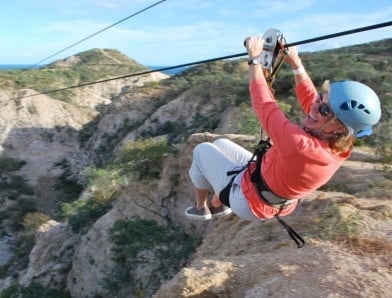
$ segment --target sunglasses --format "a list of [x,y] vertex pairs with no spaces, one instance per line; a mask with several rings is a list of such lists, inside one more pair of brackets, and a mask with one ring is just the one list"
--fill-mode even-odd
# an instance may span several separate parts
[[331,114],[332,114],[330,108],[327,104],[322,102],[323,98],[323,94],[321,93],[319,93],[319,96],[321,104],[319,106],[319,112],[321,116],[325,117]]

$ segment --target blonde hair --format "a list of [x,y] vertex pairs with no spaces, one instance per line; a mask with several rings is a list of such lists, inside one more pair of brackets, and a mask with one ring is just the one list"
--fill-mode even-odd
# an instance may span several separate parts
[[332,150],[333,151],[338,154],[342,154],[352,150],[354,146],[355,138],[352,134],[346,133],[342,134],[335,134],[331,137],[327,137],[326,140],[327,141],[329,146]]
[[321,130],[310,130],[305,128],[305,131],[317,138],[322,140],[326,142],[333,152],[337,154],[344,154],[353,149],[355,140],[355,136],[354,136],[347,131],[343,133],[326,133]]
[[321,87],[322,91],[323,92],[328,93],[329,91],[329,85],[330,81],[329,80],[325,80],[322,85]]

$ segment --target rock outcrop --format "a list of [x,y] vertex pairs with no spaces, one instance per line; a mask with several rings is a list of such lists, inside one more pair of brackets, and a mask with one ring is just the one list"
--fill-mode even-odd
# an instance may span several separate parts
[[[165,157],[161,179],[148,182],[132,181],[111,211],[98,220],[77,244],[73,243],[72,269],[59,280],[66,278],[72,297],[92,297],[109,295],[101,284],[113,266],[108,231],[115,221],[137,215],[141,217],[162,221],[162,216],[169,214],[170,218],[186,227],[187,231],[202,236],[203,241],[189,263],[155,293],[154,298],[173,297],[313,297],[315,292],[320,297],[361,295],[365,292],[367,297],[383,297],[387,293],[392,293],[390,268],[392,264],[390,259],[392,212],[392,206],[388,198],[356,198],[348,194],[336,192],[317,192],[303,201],[294,214],[287,217],[286,221],[305,237],[307,243],[304,248],[298,250],[283,228],[277,221],[251,222],[244,221],[233,215],[208,222],[194,222],[185,218],[183,212],[185,207],[193,203],[193,191],[187,176],[187,170],[191,162],[192,150],[195,144],[222,136],[206,133],[192,135],[187,142],[179,147],[178,155]],[[39,277],[41,271],[37,270],[33,275],[34,256],[49,255],[48,246],[56,250],[53,242],[74,238],[64,236],[68,233],[65,228],[60,233],[59,226],[54,226],[44,237],[39,236],[31,257],[31,264],[26,275]],[[356,225],[349,220],[353,217],[359,219],[361,233],[353,235],[347,231],[346,239],[340,239],[336,230],[350,228],[344,225]],[[43,263],[39,267],[46,268],[46,277],[38,280],[45,283],[56,279],[58,266]],[[247,147],[256,141],[251,137],[235,135],[223,135]],[[356,168],[364,168],[363,162],[351,160],[352,177],[346,171],[345,182],[357,176]],[[177,186],[169,179],[173,173],[178,173],[180,177]],[[47,286],[54,286],[51,281]]]
[[[237,120],[243,118],[243,98],[247,98],[246,76],[247,64],[236,61],[233,65],[223,63],[207,68],[208,75],[190,69],[187,75],[158,86],[156,82],[168,76],[158,73],[132,78],[124,78],[75,90],[63,99],[42,94],[36,95],[34,90],[0,90],[0,152],[25,163],[19,169],[9,172],[0,169],[0,179],[7,187],[14,176],[21,179],[15,181],[28,183],[33,191],[16,195],[10,191],[1,196],[2,235],[14,240],[12,233],[21,228],[23,221],[17,211],[19,200],[26,206],[36,199],[39,211],[52,215],[60,191],[55,186],[62,174],[79,178],[82,170],[88,166],[104,164],[129,142],[144,136],[164,138],[177,137],[176,133],[171,134],[166,130],[181,130],[174,144],[176,151],[163,156],[159,176],[148,179],[130,179],[107,213],[94,220],[81,234],[73,232],[71,223],[49,220],[36,231],[35,245],[30,253],[28,267],[18,271],[17,266],[12,267],[12,274],[0,281],[1,291],[15,283],[26,286],[36,282],[47,288],[66,290],[75,298],[112,297],[116,296],[104,283],[115,270],[116,262],[113,258],[113,244],[109,238],[111,229],[118,220],[129,221],[135,217],[152,220],[162,227],[171,222],[202,242],[191,257],[181,264],[182,268],[166,278],[161,278],[152,287],[140,287],[139,296],[160,298],[173,297],[305,297],[371,297],[380,298],[392,296],[392,241],[391,164],[380,164],[372,153],[357,150],[324,188],[304,199],[296,211],[285,219],[307,242],[304,248],[298,250],[282,226],[275,220],[252,222],[243,221],[234,215],[205,222],[192,221],[184,217],[184,209],[194,203],[194,191],[188,177],[193,148],[199,143],[224,136],[251,150],[257,142],[254,137],[234,134]],[[147,261],[135,271],[135,280],[147,279],[155,267],[153,256],[147,246],[143,256]],[[93,50],[109,58],[108,62],[126,70],[134,65],[123,65],[121,55],[101,50]],[[61,61],[52,67],[76,67],[85,61],[82,55]],[[3,228],[9,210],[17,220],[17,229]],[[98,67],[105,66],[100,55],[97,63]],[[195,133],[211,129],[214,133]],[[9,261],[9,252],[6,246],[4,252]],[[86,198],[82,195],[77,203]],[[135,88],[146,84],[146,88]]]
[[61,224],[54,221],[50,221],[45,224],[41,225],[37,231],[36,236],[36,243],[29,256],[29,265],[26,271],[21,276],[19,283],[23,286],[28,286],[30,283],[35,282],[54,288],[64,288],[66,285],[66,276],[72,266],[74,253],[76,247],[79,246],[80,239],[79,235],[73,233],[66,223]]

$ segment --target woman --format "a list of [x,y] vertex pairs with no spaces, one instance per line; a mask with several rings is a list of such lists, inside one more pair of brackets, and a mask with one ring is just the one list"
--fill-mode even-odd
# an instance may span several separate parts
[[[260,192],[252,181],[252,174],[255,170],[255,163],[248,163],[253,154],[227,139],[219,139],[211,143],[198,144],[194,149],[193,161],[189,173],[191,180],[195,187],[196,197],[196,205],[186,209],[185,214],[189,218],[205,220],[234,213],[243,219],[256,220],[271,218],[278,214],[282,216],[289,214],[296,208],[299,199],[310,194],[328,181],[350,155],[356,135],[371,134],[371,127],[377,123],[381,116],[380,102],[374,91],[365,85],[355,81],[344,81],[323,85],[322,93],[318,93],[304,68],[296,47],[290,48],[285,60],[291,65],[295,78],[297,97],[306,115],[300,127],[288,120],[276,102],[265,80],[259,58],[263,49],[264,39],[257,37],[247,37],[245,43],[249,59],[249,87],[253,109],[264,130],[270,138],[273,144],[262,159],[260,175],[265,187]],[[210,186],[215,191],[211,202],[207,204],[207,197]],[[231,174],[238,172],[232,181]],[[223,189],[228,191],[226,200]]]

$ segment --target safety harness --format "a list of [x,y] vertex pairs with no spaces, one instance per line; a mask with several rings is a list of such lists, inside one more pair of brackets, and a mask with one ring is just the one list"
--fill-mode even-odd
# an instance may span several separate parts
[[[270,206],[279,208],[277,214],[273,215],[279,222],[285,228],[289,235],[297,245],[297,249],[303,247],[305,243],[304,239],[279,216],[280,212],[292,204],[299,203],[299,200],[283,198],[277,195],[269,188],[261,174],[262,159],[264,155],[269,149],[271,146],[269,139],[265,140],[261,139],[258,144],[251,159],[249,160],[247,165],[240,169],[227,172],[227,175],[232,177],[230,181],[227,185],[219,194],[219,199],[223,205],[230,207],[229,198],[231,188],[236,176],[245,169],[249,171],[252,183],[253,183],[260,200]],[[255,167],[253,171],[251,169],[251,164],[255,162]]]
[[[305,243],[304,239],[292,228],[283,220],[279,216],[280,212],[292,204],[299,203],[299,199],[286,199],[281,197],[277,195],[269,188],[261,174],[261,169],[262,159],[264,155],[269,149],[272,146],[268,137],[266,140],[261,139],[258,144],[251,159],[248,163],[248,170],[250,171],[251,179],[257,191],[256,191],[260,199],[270,206],[279,208],[277,214],[273,215],[282,225],[285,228],[289,235],[297,245],[297,249],[303,247]],[[251,173],[250,166],[251,162],[255,162],[255,169]],[[256,157],[256,160],[253,159]]]

